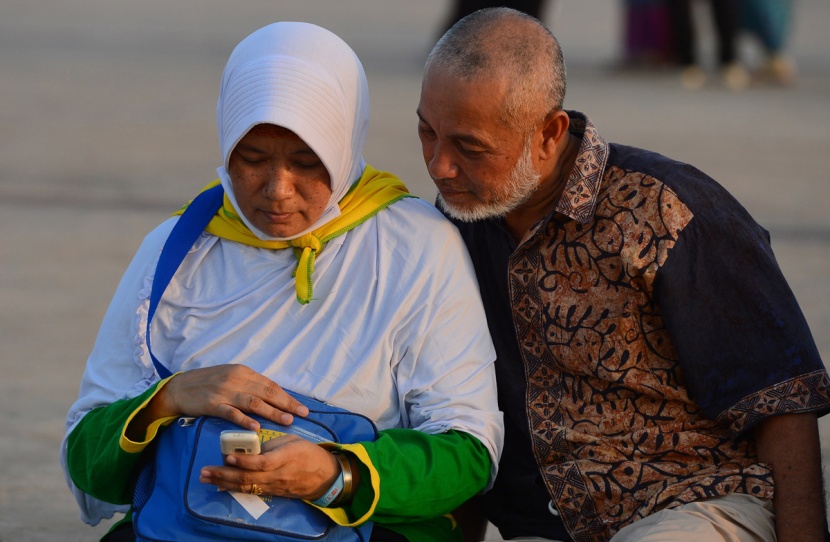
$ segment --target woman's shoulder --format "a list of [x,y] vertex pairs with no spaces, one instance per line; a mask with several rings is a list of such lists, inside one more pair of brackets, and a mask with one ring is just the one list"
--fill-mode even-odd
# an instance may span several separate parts
[[161,247],[166,241],[180,217],[178,216],[174,216],[165,220],[159,224],[152,230],[146,234],[142,243],[143,244]]
[[392,254],[394,258],[408,262],[415,267],[430,266],[442,262],[450,266],[455,255],[463,255],[466,251],[463,241],[457,228],[437,209],[429,202],[416,198],[405,198],[395,203],[379,213],[374,221],[379,248],[384,252]]
[[135,260],[148,260],[153,261],[157,258],[179,217],[171,217],[162,222],[145,235],[134,257]]
[[410,197],[402,199],[388,207],[378,215],[380,224],[392,232],[396,232],[407,236],[432,234],[457,235],[457,228],[431,203],[418,197]]
[[152,276],[158,260],[163,248],[179,218],[177,215],[166,219],[145,235],[140,245],[134,254],[127,273],[139,273],[145,277]]
[[457,228],[431,203],[419,198],[412,197],[401,199],[377,215],[378,237],[385,240],[391,245],[401,244],[410,251],[428,250],[432,252],[440,248],[453,249],[463,246],[463,241]]

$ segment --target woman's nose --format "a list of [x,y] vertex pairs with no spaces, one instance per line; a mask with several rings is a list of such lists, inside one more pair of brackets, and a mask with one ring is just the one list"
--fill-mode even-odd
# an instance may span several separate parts
[[277,200],[291,197],[295,194],[294,176],[284,168],[277,167],[270,169],[266,182],[264,183],[263,192],[266,197]]

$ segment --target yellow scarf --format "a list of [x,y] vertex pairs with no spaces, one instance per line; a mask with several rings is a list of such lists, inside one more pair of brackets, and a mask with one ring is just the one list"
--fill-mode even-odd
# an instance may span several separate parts
[[[206,228],[207,232],[222,238],[259,248],[276,249],[294,248],[298,261],[294,274],[296,283],[297,299],[299,303],[306,304],[311,301],[313,293],[312,276],[316,255],[321,252],[328,241],[358,226],[388,206],[405,197],[412,197],[403,183],[396,177],[389,173],[379,171],[367,165],[361,177],[338,203],[341,212],[340,216],[317,229],[298,238],[287,241],[276,241],[262,240],[255,236],[239,217],[226,194],[224,197],[223,204]],[[204,187],[203,191],[216,186],[221,181],[215,180]],[[181,215],[187,207],[186,205],[173,214]]]

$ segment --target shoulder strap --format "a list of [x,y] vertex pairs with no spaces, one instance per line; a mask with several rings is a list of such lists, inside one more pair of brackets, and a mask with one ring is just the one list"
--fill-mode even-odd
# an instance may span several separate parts
[[150,325],[159,302],[167,286],[186,255],[196,240],[201,234],[222,204],[225,192],[220,184],[200,193],[188,206],[174,227],[164,245],[156,268],[151,291],[147,320],[146,339],[147,348],[160,379],[167,378],[173,374],[152,354],[150,339]]

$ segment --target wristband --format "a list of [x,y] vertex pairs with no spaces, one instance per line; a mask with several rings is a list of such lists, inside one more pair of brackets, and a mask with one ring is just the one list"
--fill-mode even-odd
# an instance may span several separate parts
[[319,498],[310,502],[314,505],[323,508],[327,507],[331,504],[342,494],[344,487],[344,473],[341,467],[341,472],[335,480],[331,487]]

